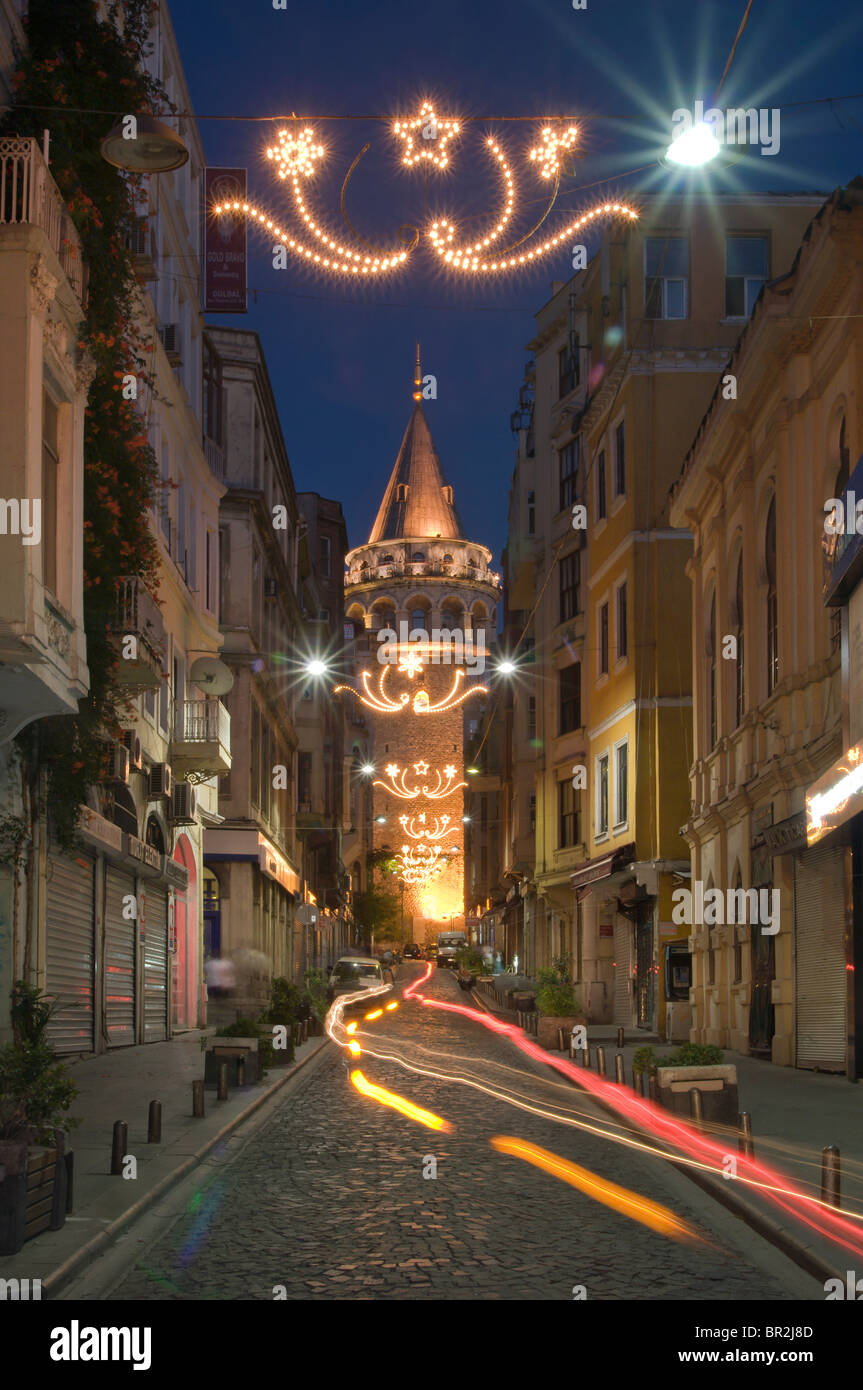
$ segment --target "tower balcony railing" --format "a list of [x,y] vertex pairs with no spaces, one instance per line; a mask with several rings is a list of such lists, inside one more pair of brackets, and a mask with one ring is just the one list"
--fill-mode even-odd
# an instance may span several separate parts
[[501,576],[483,564],[475,566],[437,561],[399,562],[362,567],[356,567],[345,574],[345,587],[377,581],[398,578],[436,577],[485,583],[499,589],[501,585]]

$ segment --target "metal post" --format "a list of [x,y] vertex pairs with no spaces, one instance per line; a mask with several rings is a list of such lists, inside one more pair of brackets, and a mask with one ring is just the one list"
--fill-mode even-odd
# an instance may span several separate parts
[[574,1036],[571,1032],[570,1037],[569,1052],[570,1060],[574,1061],[575,1057],[576,1051],[574,1043]]
[[565,1052],[564,1031],[563,1027],[558,1028],[558,1050],[561,1052]]
[[643,1095],[643,1073],[637,1071],[633,1065],[632,1074],[632,1087],[636,1094]]
[[694,1124],[701,1127],[703,1120],[702,1092],[697,1088],[692,1088],[689,1093],[691,1114]]
[[583,1066],[588,1069],[590,1069],[592,1064],[591,1059],[591,1051],[589,1041],[586,1046],[582,1050],[582,1056]]
[[123,1161],[127,1148],[127,1123],[120,1121],[116,1121],[113,1126],[113,1131],[111,1165],[111,1175],[122,1175]]
[[752,1127],[752,1118],[750,1112],[740,1112],[739,1119],[738,1152],[748,1158],[754,1158],[754,1147]]
[[161,1143],[161,1131],[162,1107],[161,1102],[153,1100],[149,1103],[148,1122],[148,1143]]
[[227,1063],[223,1062],[219,1067],[217,1098],[220,1100],[228,1100],[228,1074]]
[[841,1207],[840,1149],[834,1145],[823,1147],[822,1154],[821,1187],[821,1201],[837,1209]]
[[205,1113],[204,1102],[204,1080],[193,1080],[192,1085],[193,1111],[193,1117],[204,1117]]
[[618,1053],[615,1058],[615,1063],[616,1083],[622,1086],[625,1085],[624,1060],[622,1053]]
[[241,1086],[245,1085],[245,1058],[240,1056],[237,1060],[237,1085]]
[[655,1074],[650,1073],[648,1077],[648,1095],[650,1100],[655,1102],[657,1099],[657,1080]]
[[605,1048],[601,1046],[597,1046],[597,1072],[599,1076],[605,1077],[606,1073]]
[[625,1036],[623,1027],[619,1027],[617,1031],[617,1047],[622,1049],[625,1044]]

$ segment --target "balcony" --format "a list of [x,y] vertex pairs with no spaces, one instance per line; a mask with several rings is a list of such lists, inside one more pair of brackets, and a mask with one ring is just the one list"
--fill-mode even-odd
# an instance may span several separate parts
[[135,224],[127,234],[125,240],[126,250],[131,253],[134,270],[145,282],[157,279],[157,252],[155,231],[148,217],[143,216],[136,219]]
[[386,579],[426,577],[438,577],[456,580],[465,579],[488,584],[497,589],[501,588],[500,575],[483,566],[472,566],[436,561],[420,562],[400,562],[363,568],[356,568],[345,574],[345,587]]
[[217,696],[177,703],[174,732],[171,744],[170,761],[175,778],[195,783],[203,782],[213,777],[227,774],[231,770],[230,715]]
[[36,140],[30,137],[1,137],[0,142],[0,225],[30,224],[39,227],[45,234],[81,306],[86,306],[86,268],[78,235],[58,189],[46,165]]
[[165,657],[164,627],[161,612],[156,602],[138,577],[126,577],[117,581],[117,606],[111,629],[118,655],[117,680],[124,688],[137,691],[160,690]]

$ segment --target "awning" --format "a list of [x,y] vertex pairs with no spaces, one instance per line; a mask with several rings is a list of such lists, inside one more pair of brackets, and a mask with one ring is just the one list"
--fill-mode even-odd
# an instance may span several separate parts
[[575,891],[586,887],[598,881],[609,877],[615,872],[631,862],[635,852],[634,842],[614,849],[607,853],[587,861],[569,877],[571,886]]

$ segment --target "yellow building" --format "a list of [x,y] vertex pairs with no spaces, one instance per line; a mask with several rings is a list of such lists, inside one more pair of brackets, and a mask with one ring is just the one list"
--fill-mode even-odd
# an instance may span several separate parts
[[693,1040],[719,1044],[786,1064],[854,1074],[854,935],[860,952],[860,926],[846,932],[846,875],[851,869],[851,842],[842,826],[807,849],[806,794],[848,746],[843,740],[840,677],[840,625],[822,603],[822,569],[828,499],[841,497],[861,448],[860,258],[863,247],[863,183],[835,192],[811,221],[789,271],[767,286],[717,387],[673,491],[671,521],[691,527],[696,542],[691,563],[695,710],[690,812],[683,830],[692,852],[692,887],[759,891],[759,911],[710,913],[690,927],[693,950]]
[[[513,488],[521,506],[511,518],[507,560],[514,564],[513,527],[520,527],[519,586],[525,588],[524,564],[532,568],[534,682],[515,697],[514,738],[535,737],[536,846],[534,874],[527,886],[526,921],[534,920],[536,965],[565,950],[591,1020],[666,1030],[665,949],[676,941],[681,955],[669,964],[682,1008],[675,1011],[675,1031],[688,1037],[687,932],[672,922],[671,892],[690,872],[680,826],[688,814],[691,730],[690,621],[685,568],[693,546],[687,524],[668,520],[668,492],[721,369],[763,282],[789,266],[803,229],[818,204],[811,197],[672,196],[642,199],[640,221],[605,233],[599,253],[567,284],[558,283],[536,322],[532,456],[523,432],[518,465],[533,482]],[[513,789],[522,806],[530,792]]]

